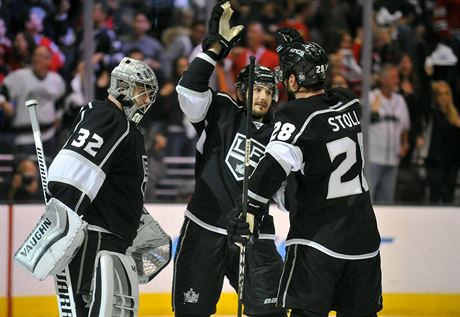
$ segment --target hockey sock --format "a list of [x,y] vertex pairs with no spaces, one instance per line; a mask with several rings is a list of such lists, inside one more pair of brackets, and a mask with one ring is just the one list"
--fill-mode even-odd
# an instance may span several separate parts
[[175,316],[176,317],[210,317],[210,315],[206,314],[197,314],[181,313],[177,313],[176,311]]

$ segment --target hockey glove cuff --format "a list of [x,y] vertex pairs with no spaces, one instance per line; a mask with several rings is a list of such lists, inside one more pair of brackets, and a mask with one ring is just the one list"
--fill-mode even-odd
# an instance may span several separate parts
[[[237,199],[235,208],[234,208],[228,213],[226,225],[227,225],[227,236],[230,243],[240,244],[245,245],[253,242],[253,240],[258,238],[260,221],[262,221],[264,214],[258,210],[252,210],[249,203],[248,210],[246,215],[246,219],[242,219],[242,208],[241,197]],[[265,210],[267,208],[261,208]]]
[[202,45],[203,51],[209,50],[214,43],[219,43],[221,47],[220,52],[216,52],[220,60],[227,56],[234,45],[239,39],[244,26],[242,25],[237,25],[230,28],[230,19],[233,13],[230,2],[226,1],[226,2],[219,1],[214,7],[211,14],[208,26],[208,36],[203,41]]

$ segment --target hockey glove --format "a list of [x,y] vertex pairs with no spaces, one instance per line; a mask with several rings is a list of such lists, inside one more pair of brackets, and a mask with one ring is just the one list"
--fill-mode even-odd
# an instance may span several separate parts
[[234,208],[228,213],[226,225],[227,225],[227,236],[230,243],[245,245],[253,242],[253,240],[258,238],[259,225],[264,215],[254,210],[250,210],[250,204],[246,215],[246,219],[242,219],[242,206],[241,197],[236,200],[236,204]]
[[234,45],[239,39],[244,26],[242,25],[237,25],[230,28],[230,19],[233,13],[230,2],[219,1],[214,7],[211,14],[208,26],[208,36],[203,41],[202,45],[203,51],[207,50],[215,43],[219,43],[221,47],[221,50],[217,57],[218,59],[222,59],[227,56]]
[[304,40],[300,33],[294,29],[288,28],[284,28],[279,30],[274,34],[276,46],[276,50],[278,54],[280,54],[286,50],[290,45],[291,43],[295,42],[304,43]]

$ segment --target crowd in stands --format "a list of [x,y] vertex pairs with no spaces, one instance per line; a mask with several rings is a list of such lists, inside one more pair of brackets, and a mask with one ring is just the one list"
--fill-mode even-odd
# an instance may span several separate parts
[[[460,128],[460,2],[455,0],[373,0],[371,78],[364,78],[361,62],[363,46],[362,0],[230,0],[235,11],[233,23],[245,25],[244,37],[226,59],[217,65],[211,84],[213,88],[233,94],[236,75],[248,62],[250,55],[254,55],[258,64],[274,69],[278,64],[278,57],[274,49],[273,33],[280,28],[288,27],[297,29],[305,39],[322,44],[329,56],[328,87],[348,87],[362,98],[362,80],[371,80],[372,90],[368,96],[370,109],[368,173],[371,192],[375,203],[418,203],[459,204]],[[184,117],[179,107],[175,86],[191,60],[201,51],[201,43],[207,32],[207,15],[214,2],[201,0],[95,0],[92,8],[94,48],[91,65],[83,65],[84,0],[11,0],[0,3],[0,155],[18,156],[10,170],[0,162],[0,200],[24,198],[35,183],[29,180],[35,151],[28,115],[23,103],[29,99],[38,99],[38,113],[45,152],[50,161],[60,148],[79,109],[86,101],[83,81],[87,72],[91,72],[96,99],[106,98],[111,69],[125,56],[146,61],[156,73],[160,87],[156,102],[139,127],[144,130],[150,165],[150,177],[146,200],[157,200],[155,188],[167,172],[165,157],[189,157],[192,168],[196,137],[193,127]],[[194,187],[182,185],[176,197],[185,197]],[[288,95],[284,92],[276,108],[281,107]],[[176,168],[181,161],[171,160],[170,168]],[[40,199],[40,195],[32,192],[31,197]],[[17,180],[22,173],[22,183]]]

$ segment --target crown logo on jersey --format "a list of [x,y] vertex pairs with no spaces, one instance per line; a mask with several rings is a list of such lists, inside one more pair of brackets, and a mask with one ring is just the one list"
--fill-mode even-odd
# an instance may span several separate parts
[[184,302],[187,303],[197,303],[199,298],[199,293],[197,293],[192,289],[194,288],[190,288],[190,290],[186,292],[182,293],[184,294]]

